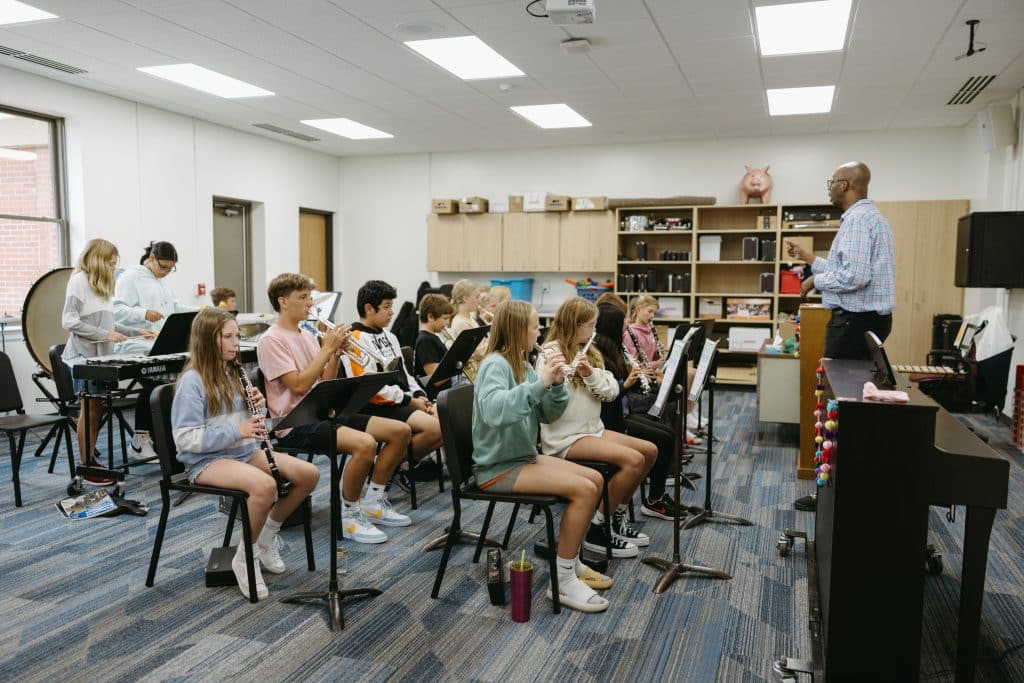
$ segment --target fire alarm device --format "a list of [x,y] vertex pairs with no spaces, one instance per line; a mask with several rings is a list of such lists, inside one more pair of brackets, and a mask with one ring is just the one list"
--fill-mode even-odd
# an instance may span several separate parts
[[203,283],[198,283],[196,286],[196,296],[204,296],[206,293],[206,285]]

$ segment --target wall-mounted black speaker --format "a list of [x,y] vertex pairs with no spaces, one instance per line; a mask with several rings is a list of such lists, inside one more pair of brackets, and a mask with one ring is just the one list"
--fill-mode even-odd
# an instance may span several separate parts
[[1006,212],[974,212],[958,219],[957,242],[957,251],[954,283],[959,287],[1024,288],[1024,263],[1021,258],[1021,246],[1024,241],[1024,211]]

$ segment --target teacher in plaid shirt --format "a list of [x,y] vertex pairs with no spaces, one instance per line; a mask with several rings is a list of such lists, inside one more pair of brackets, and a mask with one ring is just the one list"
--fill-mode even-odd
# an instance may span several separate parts
[[867,196],[871,174],[867,166],[859,162],[851,162],[838,167],[827,184],[830,202],[843,211],[839,228],[827,258],[817,257],[791,242],[787,242],[789,255],[811,264],[812,275],[804,280],[800,292],[805,296],[814,288],[821,292],[823,305],[833,312],[826,329],[824,355],[829,358],[866,360],[872,358],[865,339],[865,331],[874,332],[880,340],[885,341],[892,328],[892,311],[895,306],[894,238],[889,223]]

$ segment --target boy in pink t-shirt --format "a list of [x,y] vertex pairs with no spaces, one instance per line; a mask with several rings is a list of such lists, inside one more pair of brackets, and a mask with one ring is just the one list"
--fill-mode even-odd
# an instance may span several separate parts
[[[279,314],[278,322],[265,332],[257,346],[259,364],[265,378],[268,407],[272,417],[284,417],[321,380],[337,378],[338,359],[348,342],[349,325],[343,324],[325,332],[321,346],[311,334],[300,329],[299,324],[306,320],[312,307],[311,292],[315,284],[300,274],[286,273],[273,278],[268,287],[268,296],[273,307]],[[388,537],[374,525],[405,526],[411,524],[410,518],[395,511],[388,500],[385,489],[391,475],[404,457],[411,436],[410,427],[393,419],[352,415],[345,426],[336,429],[336,450],[352,455],[342,474],[342,529],[344,537],[363,543],[383,543]],[[289,448],[322,450],[331,444],[317,443],[316,437],[322,422],[276,433],[279,445]],[[376,458],[372,478],[365,495],[360,499],[363,484]],[[379,441],[385,444],[378,455],[375,448]]]

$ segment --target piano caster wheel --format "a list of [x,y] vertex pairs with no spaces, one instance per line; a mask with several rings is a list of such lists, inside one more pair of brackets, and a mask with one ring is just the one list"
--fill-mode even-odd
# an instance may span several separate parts
[[778,553],[780,557],[786,557],[793,546],[795,541],[795,535],[786,530],[781,533],[776,545]]
[[934,575],[938,575],[942,573],[943,567],[943,562],[941,554],[937,553],[934,545],[929,544],[926,549],[925,568],[927,573]]
[[80,495],[83,491],[83,483],[81,477],[76,476],[67,487],[67,491],[68,495],[73,497]]
[[804,660],[800,660],[789,657],[783,657],[772,662],[772,668],[773,672],[781,683],[797,683],[799,673],[812,674],[811,678],[813,681],[812,667],[812,662]]

